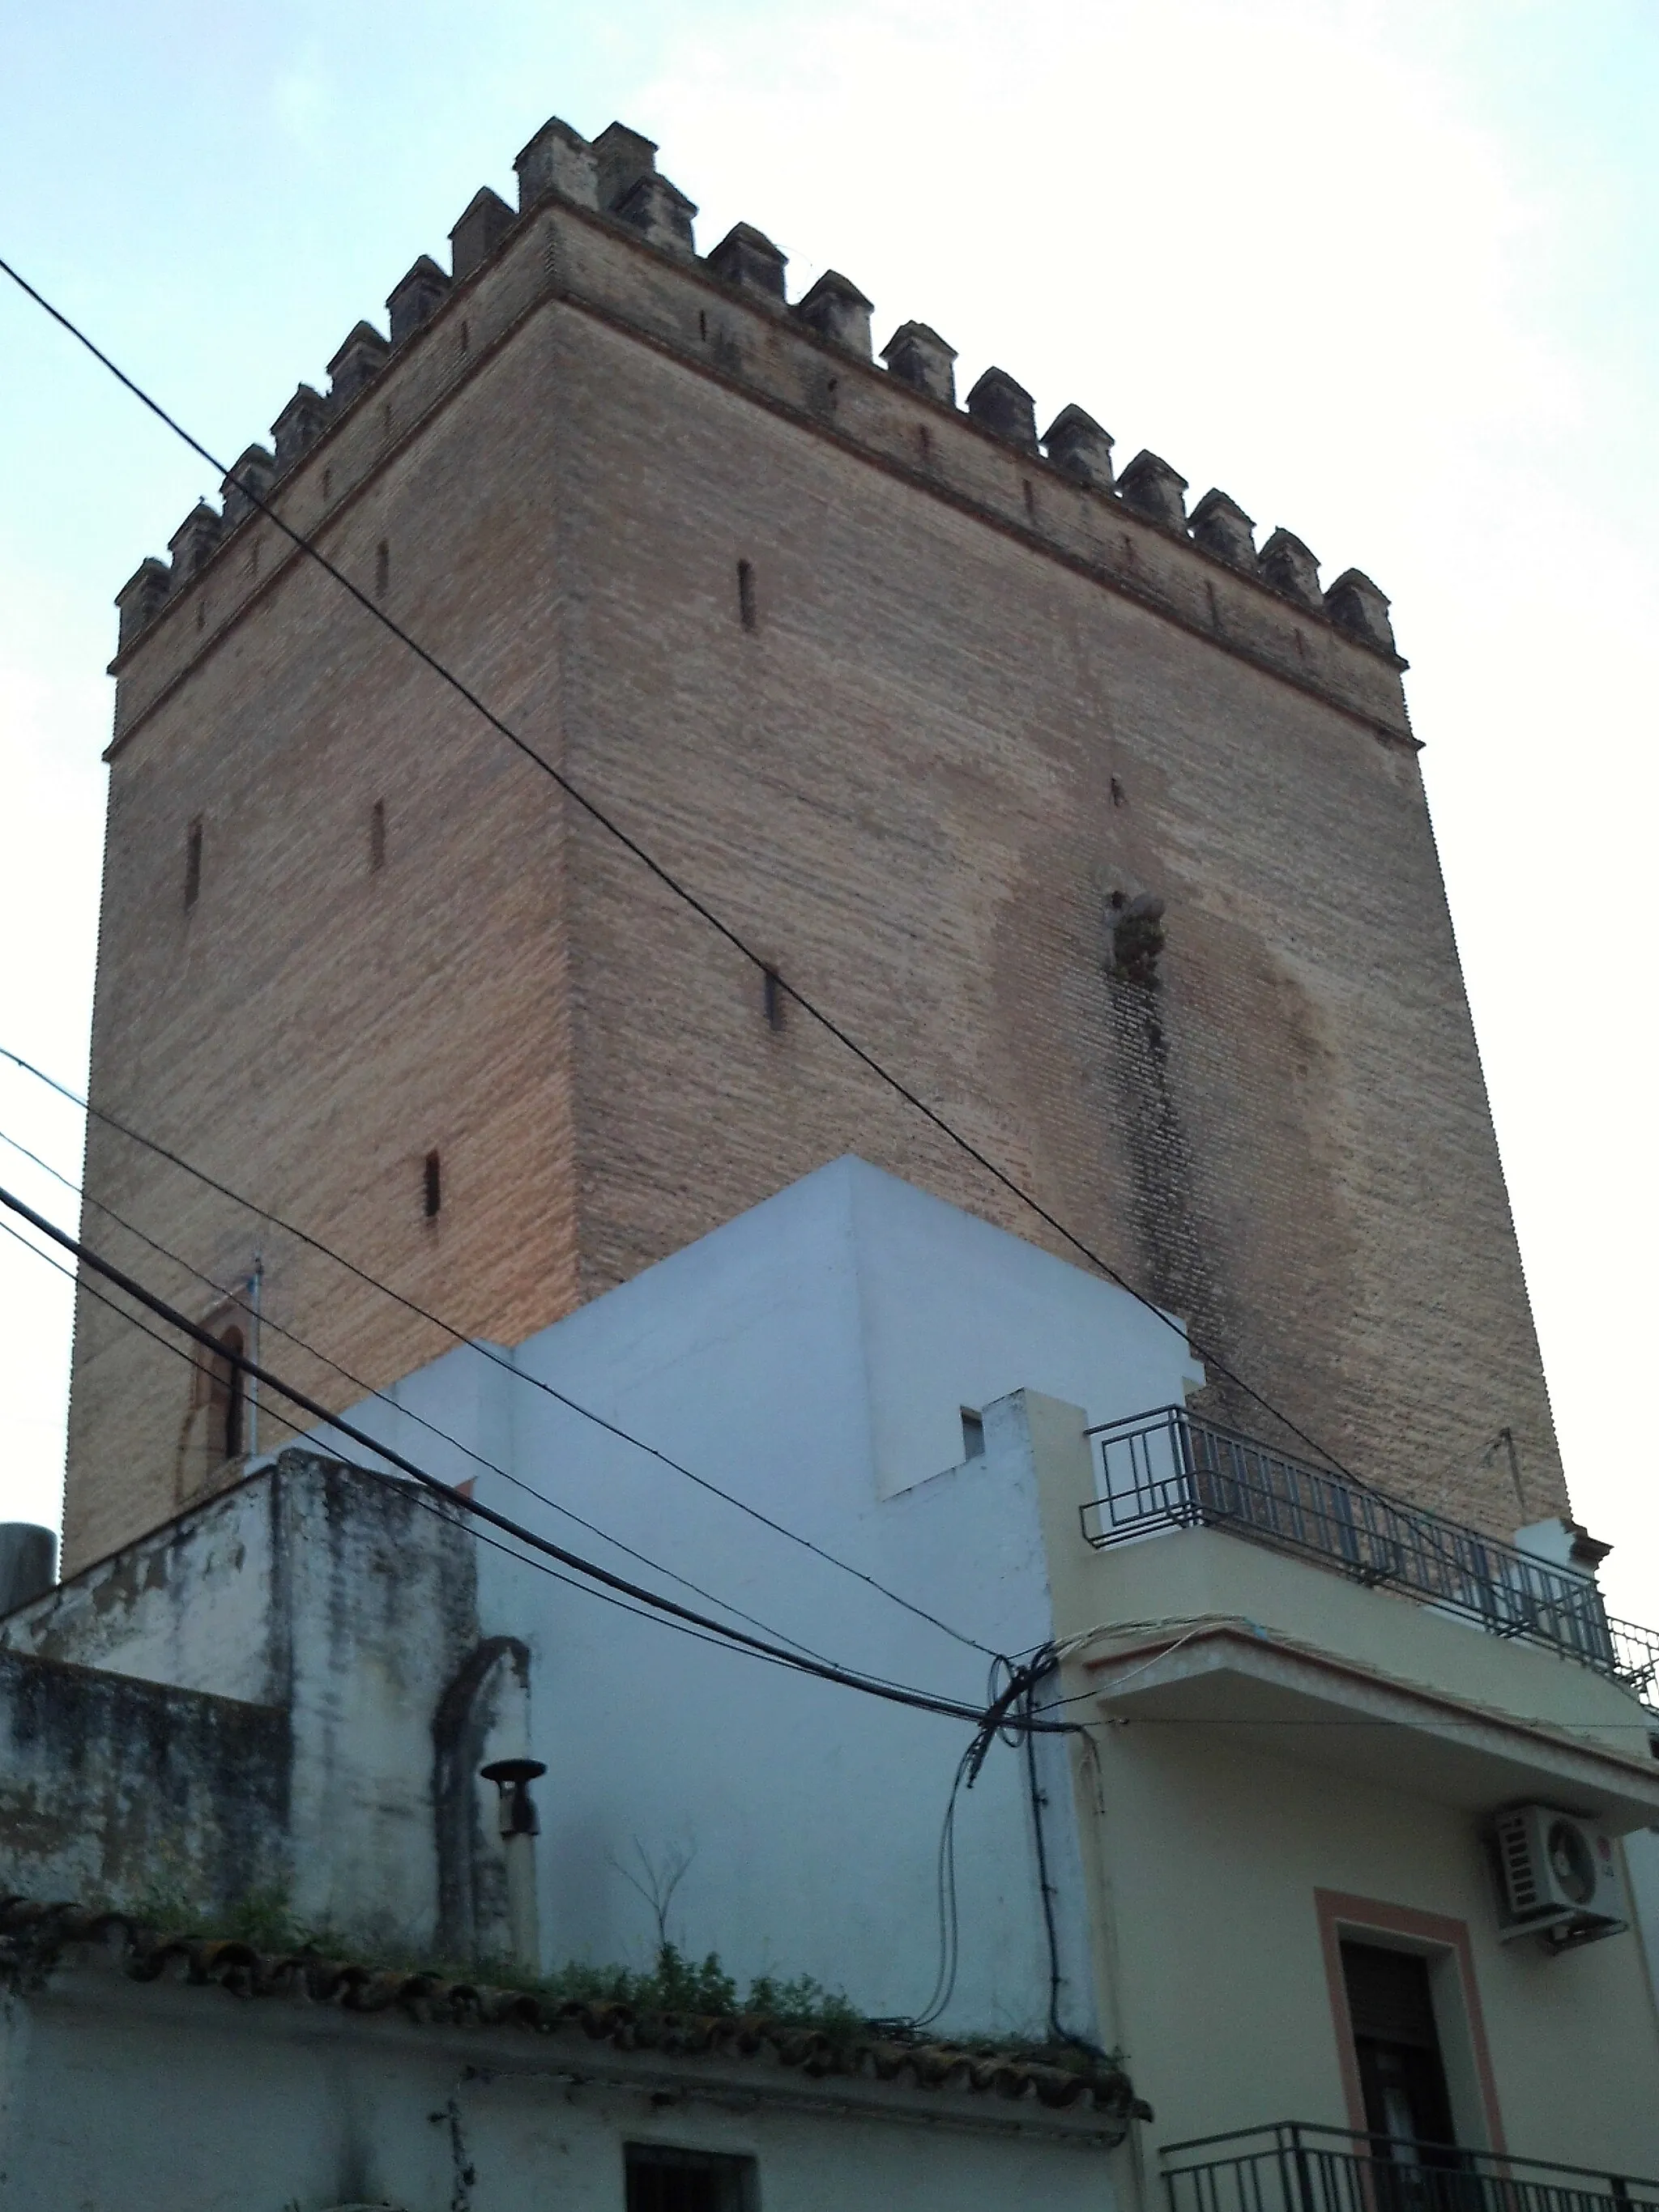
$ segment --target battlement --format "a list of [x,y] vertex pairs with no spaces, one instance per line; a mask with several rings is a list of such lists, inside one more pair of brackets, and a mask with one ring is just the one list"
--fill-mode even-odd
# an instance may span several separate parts
[[[759,229],[740,222],[704,257],[696,252],[694,204],[657,169],[655,144],[617,122],[590,143],[555,118],[517,155],[517,210],[487,186],[476,194],[451,232],[451,270],[422,253],[387,297],[389,337],[367,320],[356,325],[328,365],[327,393],[301,382],[272,424],[273,451],[250,446],[223,481],[221,508],[199,501],[170,542],[171,562],[147,559],[118,595],[121,629],[114,670],[173,605],[203,585],[272,498],[297,527],[313,529],[374,463],[322,471],[322,505],[289,496],[310,458],[398,381],[480,281],[510,258],[527,231],[555,216],[648,248],[670,270],[777,324],[906,404],[946,413],[975,441],[988,441],[1018,465],[1023,503],[1006,499],[971,452],[919,423],[901,454],[894,428],[867,404],[836,404],[837,375],[798,376],[789,392],[779,388],[775,356],[726,331],[709,340],[708,312],[695,316],[706,348],[696,365],[904,472],[928,492],[973,507],[1233,652],[1357,713],[1381,735],[1413,744],[1398,692],[1396,655],[1385,595],[1357,568],[1322,587],[1314,553],[1282,526],[1256,548],[1254,521],[1222,490],[1211,489],[1188,512],[1186,480],[1161,457],[1144,450],[1115,474],[1112,436],[1076,403],[1065,404],[1040,435],[1034,398],[1006,369],[989,367],[958,404],[952,347],[923,323],[904,321],[875,360],[869,301],[847,276],[828,270],[795,302],[787,296],[787,255]],[[520,313],[548,296],[566,298],[675,351],[684,319],[664,316],[661,289],[566,246],[549,229],[532,299],[519,285]],[[1385,664],[1391,679],[1379,686],[1349,654],[1352,647]],[[450,347],[447,386],[470,372]],[[392,433],[394,406],[382,398],[383,446]],[[405,431],[416,418],[400,397],[394,413]],[[204,635],[179,651],[190,658],[210,640]],[[132,717],[126,702],[118,708],[118,735]],[[1043,477],[1062,498],[1037,498]],[[574,283],[573,264],[597,282]],[[195,631],[210,632],[198,605]],[[434,404],[429,375],[420,404]]]

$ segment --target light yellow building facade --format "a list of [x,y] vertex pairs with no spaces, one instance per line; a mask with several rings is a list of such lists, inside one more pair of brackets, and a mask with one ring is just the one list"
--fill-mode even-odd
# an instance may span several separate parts
[[[1022,1396],[1042,1511],[1065,1697],[1103,1722],[1073,1758],[1074,1789],[1091,1866],[1096,1967],[1107,2037],[1133,2053],[1135,2082],[1158,2113],[1157,2147],[1288,2123],[1365,2133],[1368,2118],[1343,1971],[1345,1943],[1423,1960],[1457,2144],[1464,2149],[1579,2165],[1613,2177],[1659,2172],[1659,2016],[1634,1882],[1620,1869],[1630,1927],[1559,1952],[1540,1935],[1505,1936],[1490,1838],[1494,1818],[1518,1802],[1554,1807],[1650,1852],[1659,1822],[1659,1715],[1627,1685],[1520,1637],[1495,1634],[1445,1608],[1352,1580],[1336,1563],[1278,1549],[1224,1525],[1173,1527],[1098,1550],[1079,1534],[1101,1527],[1102,1455],[1079,1408]],[[1257,2180],[1282,2168],[1271,2141],[1178,2154],[1176,2167],[1260,2158]],[[1224,2189],[1240,2179],[1224,2171],[1202,2185]]]

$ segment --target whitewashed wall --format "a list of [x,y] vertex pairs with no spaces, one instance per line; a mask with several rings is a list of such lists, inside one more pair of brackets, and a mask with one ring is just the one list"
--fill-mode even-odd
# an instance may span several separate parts
[[[0,1716],[0,1877],[21,1893],[138,1903],[158,1895],[212,1910],[237,1886],[284,1892],[301,1921],[397,1949],[431,1944],[434,1921],[434,1711],[478,1642],[475,1547],[408,1486],[370,1482],[303,1455],[292,1455],[10,1616],[1,1627]],[[83,1711],[110,1715],[100,1735],[77,1746]],[[73,1711],[51,1687],[63,1680],[82,1687]],[[36,1716],[25,1745],[16,1719],[23,1711]],[[173,1700],[144,1692],[167,1684]],[[105,1743],[118,1724],[127,1740]]]
[[763,2212],[854,2212],[901,2203],[917,2212],[1006,2212],[1010,2205],[1042,2205],[1046,2212],[1112,2212],[1119,2162],[1095,2115],[948,2088],[927,2091],[805,2075],[761,2057],[723,2063],[621,2053],[574,2029],[549,2039],[520,2030],[417,2025],[398,2015],[356,2016],[291,1997],[236,1998],[218,1989],[134,1983],[86,1952],[27,1995],[0,1999],[0,2206],[6,2212],[62,2212],[66,2206],[152,2212],[302,2212],[370,2204],[422,2212],[543,2212],[548,2205],[624,2212],[624,2145],[633,2141],[750,2159]]
[[[964,1462],[961,1413],[1027,1387],[1069,1401],[1100,1421],[1179,1399],[1193,1369],[1181,1334],[1113,1287],[849,1158],[832,1164],[517,1348],[518,1376],[462,1348],[398,1387],[399,1404],[682,1577],[645,1567],[407,1419],[373,1404],[353,1416],[413,1459],[614,1570],[705,1608],[688,1583],[837,1662],[982,1705],[992,1653],[1028,1651],[1052,1632],[1041,1530],[1013,1406],[988,1420],[987,1455]],[[528,1637],[534,1656],[532,1747],[550,1770],[541,1788],[542,1923],[548,1956],[645,1961],[655,1940],[651,1911],[631,1882],[686,1861],[667,1922],[673,1940],[738,1974],[809,1972],[876,2015],[914,2014],[928,2001],[939,1958],[935,1862],[951,1778],[969,1731],[690,1641],[485,1550],[478,1557],[482,1630]],[[1048,1972],[1023,1757],[1000,1743],[957,1814],[960,1966],[947,2024],[961,2030],[1042,2031],[1047,2023]],[[963,1644],[562,1407],[520,1376],[552,1384],[916,1602],[989,1650]],[[1050,1841],[1067,1954],[1065,2026],[1094,2033],[1070,1787],[1047,1753]]]

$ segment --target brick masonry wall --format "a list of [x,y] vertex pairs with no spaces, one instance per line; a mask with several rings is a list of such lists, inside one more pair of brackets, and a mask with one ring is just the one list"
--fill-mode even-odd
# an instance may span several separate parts
[[[287,496],[365,586],[388,546],[387,605],[861,1042],[1356,1471],[1501,1532],[1565,1505],[1545,1389],[1414,754],[1369,723],[1404,728],[1394,672],[1223,572],[1197,555],[873,374],[833,358],[600,223],[548,216],[437,321],[299,471]],[[847,1149],[1065,1253],[1066,1248],[794,1008],[769,1025],[759,976],[319,576],[232,544],[194,591],[124,662],[94,1038],[94,1097],[471,1333],[514,1341]],[[432,1328],[94,1125],[88,1190],[228,1282],[263,1251],[270,1316],[379,1384],[444,1348]],[[71,1566],[164,1516],[202,1480],[186,1368],[83,1298],[77,1330],[65,1539]],[[1043,549],[1042,533],[1152,574],[1360,705],[1345,713]],[[1162,896],[1167,940],[1152,988],[1112,974],[1112,895]],[[198,1313],[213,1299],[89,1211],[100,1242]],[[270,1332],[270,1359],[337,1405],[358,1394]],[[660,333],[708,328],[712,302],[720,375]],[[422,1218],[420,1163],[434,1146],[444,1159],[443,1211]],[[184,839],[201,817],[202,895],[183,911]],[[1527,1496],[1485,1448],[1502,1425],[1516,1431]],[[936,492],[905,459],[935,417]],[[793,376],[812,404],[762,406],[739,384],[784,389]],[[368,868],[369,809],[387,807],[387,864]],[[559,270],[604,311],[535,294]],[[738,561],[752,563],[757,623],[739,620]]]
[[[313,568],[293,567],[113,761],[92,1078],[95,1102],[329,1243],[466,1334],[517,1340],[572,1304],[576,1280],[560,825],[546,786]],[[343,519],[328,539],[342,564],[370,579],[382,538],[391,554],[386,603],[529,726],[545,728],[553,688],[555,604],[540,484],[514,375],[499,361],[471,386],[472,403],[379,477],[373,506]],[[318,1255],[94,1122],[87,1165],[88,1192],[228,1285],[264,1261],[265,1353],[274,1366],[337,1407],[362,1395],[276,1332],[288,1328],[377,1387],[448,1347],[448,1338]],[[83,1296],[77,1319],[64,1528],[70,1565],[98,1556],[185,1503],[204,1475],[191,1370]],[[213,1296],[88,1207],[88,1233],[189,1311],[207,1315]],[[204,823],[202,890],[193,911],[182,904],[187,823]],[[422,1162],[431,1148],[441,1156],[442,1208],[424,1218]],[[520,425],[515,471],[498,468],[504,416]],[[386,865],[371,868],[371,812],[386,805]],[[262,1414],[261,1445],[287,1435]]]

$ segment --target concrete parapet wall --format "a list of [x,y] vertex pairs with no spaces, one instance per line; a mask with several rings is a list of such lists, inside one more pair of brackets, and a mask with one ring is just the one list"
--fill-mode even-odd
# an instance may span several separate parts
[[249,1891],[289,1886],[289,1716],[279,1709],[0,1650],[0,1886],[11,1894],[93,1897],[130,1908],[168,1894],[196,1910],[222,1910]]
[[483,1837],[475,1777],[465,1774],[458,1807],[434,1803],[439,1707],[478,1645],[472,1540],[404,1484],[358,1476],[337,1463],[292,1450],[235,1486],[84,1571],[0,1624],[11,1742],[3,1786],[16,1796],[11,1848],[27,1854],[37,1832],[63,1879],[23,1878],[35,1861],[21,1856],[12,1886],[32,1895],[76,1893],[130,1902],[122,1869],[179,1865],[179,1891],[209,1906],[246,1887],[277,1883],[299,1922],[404,1948],[432,1944],[438,1927],[440,1828],[451,1837],[456,1880],[484,1900],[466,1919],[465,1939],[489,1947],[503,1905],[471,1863]]

